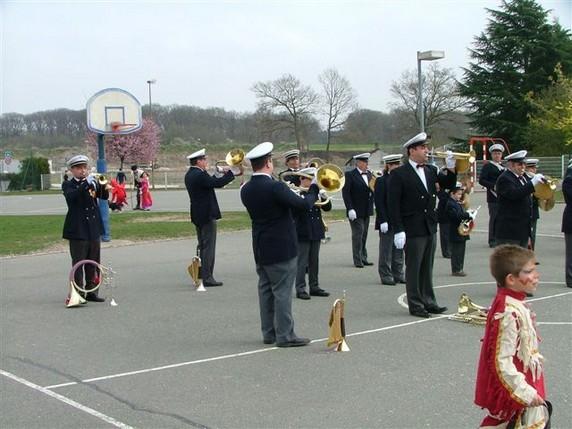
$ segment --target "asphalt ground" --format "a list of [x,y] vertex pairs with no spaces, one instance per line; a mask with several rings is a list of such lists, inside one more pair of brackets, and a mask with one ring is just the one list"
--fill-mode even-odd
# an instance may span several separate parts
[[[292,300],[296,332],[313,340],[308,347],[285,349],[262,345],[250,231],[219,233],[215,275],[226,284],[203,292],[194,292],[186,268],[197,244],[192,240],[170,240],[119,247],[106,243],[102,252],[102,262],[115,270],[113,295],[118,305],[94,303],[68,310],[64,305],[70,262],[67,252],[0,259],[1,299],[0,428],[96,428],[119,427],[158,428],[465,428],[476,427],[485,413],[472,404],[476,368],[483,328],[447,320],[446,316],[421,319],[411,317],[402,305],[404,286],[381,286],[376,266],[356,270],[351,263],[350,228],[346,221],[330,224],[331,242],[322,246],[320,285],[333,294],[327,298],[313,297],[310,301]],[[547,395],[554,405],[553,428],[569,428],[572,421],[572,292],[564,284],[564,242],[559,230],[563,206],[558,204],[553,211],[542,214],[537,245],[541,283],[531,303],[540,322],[541,350],[546,359]],[[489,249],[486,244],[486,207],[477,193],[473,205],[483,204],[475,231],[468,243],[464,279],[450,277],[450,263],[437,252],[433,277],[439,302],[454,313],[460,293],[467,292],[477,304],[488,306],[496,290],[488,269]],[[348,353],[332,352],[325,347],[331,304],[345,292]],[[371,228],[368,245],[371,260],[377,261],[379,237]]]

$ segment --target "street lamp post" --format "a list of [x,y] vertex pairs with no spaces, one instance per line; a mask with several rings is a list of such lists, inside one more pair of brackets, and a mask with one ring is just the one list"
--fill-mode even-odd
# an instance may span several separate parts
[[149,105],[149,114],[151,117],[152,113],[152,104],[151,89],[151,85],[156,83],[156,79],[149,79],[151,80],[147,80],[148,87]]
[[418,78],[418,112],[420,120],[420,128],[421,132],[425,132],[424,116],[423,101],[422,86],[422,82],[421,61],[431,61],[441,59],[445,57],[444,51],[438,51],[432,50],[430,51],[422,51],[424,52],[417,51]]

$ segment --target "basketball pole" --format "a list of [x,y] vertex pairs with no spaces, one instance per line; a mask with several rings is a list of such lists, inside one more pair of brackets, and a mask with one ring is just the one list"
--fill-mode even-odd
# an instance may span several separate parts
[[[111,237],[109,221],[109,204],[107,199],[99,199],[99,205],[100,213],[103,225],[102,241],[107,242],[111,241]],[[104,135],[105,134],[99,133],[97,134],[98,152],[97,169],[98,173],[103,174],[107,174],[107,167],[105,158]]]

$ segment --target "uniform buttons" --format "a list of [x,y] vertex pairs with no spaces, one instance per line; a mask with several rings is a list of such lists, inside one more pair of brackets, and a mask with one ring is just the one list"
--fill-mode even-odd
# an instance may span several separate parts
[[421,199],[424,199],[424,196],[421,196]]
[[427,209],[424,209],[424,212],[427,213]]

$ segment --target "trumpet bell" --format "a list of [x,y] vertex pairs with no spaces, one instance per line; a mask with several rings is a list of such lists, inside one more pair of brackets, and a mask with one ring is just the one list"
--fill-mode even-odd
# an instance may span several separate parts
[[323,164],[316,172],[316,180],[318,187],[325,190],[330,193],[340,191],[343,187],[345,183],[345,176],[343,171],[337,166],[333,164]]
[[86,303],[86,299],[81,296],[74,285],[74,282],[70,282],[70,290],[68,296],[65,301],[66,308],[70,308],[79,306]]
[[245,155],[244,151],[241,149],[234,149],[230,151],[229,151],[225,157],[225,161],[228,166],[235,166],[240,164],[243,162]]
[[466,293],[462,293],[458,303],[458,311],[454,315],[447,317],[451,320],[459,321],[475,325],[485,325],[486,323],[488,312],[488,308],[475,304]]
[[543,199],[539,200],[538,204],[540,208],[544,211],[548,211],[554,208],[555,204],[555,198],[553,197],[549,199]]
[[309,168],[313,167],[314,168],[318,169],[321,166],[325,164],[326,164],[325,161],[320,158],[316,158],[313,158],[307,161],[306,167]]
[[554,199],[554,192],[557,186],[555,180],[547,177],[545,182],[541,182],[535,186],[534,196],[540,200],[547,200]]

